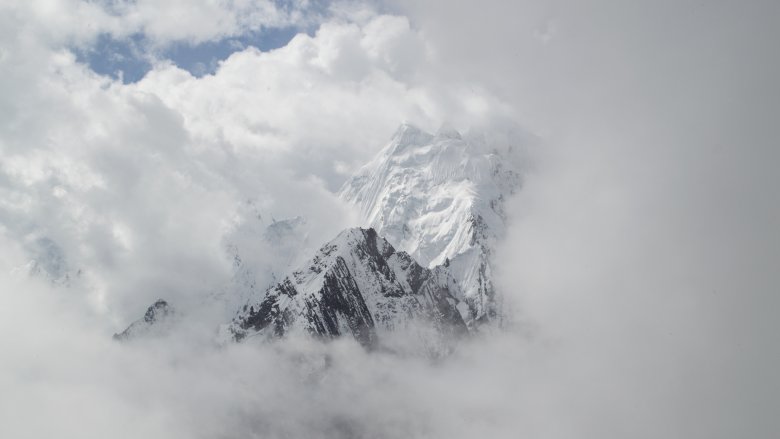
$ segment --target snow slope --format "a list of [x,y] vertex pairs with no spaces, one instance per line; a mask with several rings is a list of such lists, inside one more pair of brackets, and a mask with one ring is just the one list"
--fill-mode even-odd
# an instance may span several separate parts
[[360,169],[340,190],[340,197],[356,206],[365,227],[372,227],[395,247],[407,252],[422,265],[427,267],[446,266],[460,285],[463,294],[459,298],[469,305],[462,318],[470,322],[501,319],[501,301],[492,283],[491,251],[504,234],[505,224],[504,201],[521,185],[520,162],[517,142],[498,141],[483,133],[474,133],[464,136],[446,125],[434,135],[404,123],[396,132],[389,144],[369,163]]

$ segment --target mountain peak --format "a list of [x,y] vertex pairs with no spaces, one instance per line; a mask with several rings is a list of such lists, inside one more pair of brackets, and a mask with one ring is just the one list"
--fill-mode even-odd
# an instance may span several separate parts
[[362,245],[366,244],[377,248],[379,253],[383,255],[390,251],[394,251],[388,242],[377,234],[376,230],[370,227],[368,228],[355,227],[346,229],[339,233],[329,244],[331,246],[338,246],[342,252],[346,252],[353,251],[357,245]]
[[172,311],[169,305],[164,299],[159,299],[148,308],[144,316],[144,321],[151,323],[153,323],[167,315]]
[[397,249],[406,251],[424,267],[431,268],[449,261],[451,271],[461,285],[464,296],[459,298],[469,303],[470,311],[464,318],[474,321],[499,314],[490,277],[490,252],[503,235],[505,227],[504,201],[521,185],[520,170],[513,148],[495,141],[493,136],[463,136],[448,124],[443,124],[434,137],[411,126],[404,126],[387,147],[345,183],[340,192],[342,199],[354,205],[362,217],[362,225],[371,227]]
[[171,329],[175,315],[174,309],[164,299],[159,299],[146,309],[144,317],[132,323],[121,333],[114,334],[113,338],[120,341],[159,336],[166,334]]
[[435,138],[437,140],[443,140],[447,139],[456,140],[461,140],[462,138],[461,134],[452,126],[448,123],[444,123],[439,129],[436,133]]
[[393,152],[400,152],[408,146],[417,146],[427,144],[432,140],[434,136],[409,123],[402,123],[397,129],[391,139],[391,144],[394,145]]
[[422,267],[404,252],[398,252],[372,228],[351,228],[343,231],[319,250],[316,255],[267,291],[264,296],[245,307],[234,320],[229,330],[238,341],[252,335],[271,336],[282,336],[289,333],[303,332],[324,337],[333,337],[349,334],[366,347],[375,347],[388,332],[433,324],[438,335],[463,333],[467,329],[457,308],[457,286],[452,278]]

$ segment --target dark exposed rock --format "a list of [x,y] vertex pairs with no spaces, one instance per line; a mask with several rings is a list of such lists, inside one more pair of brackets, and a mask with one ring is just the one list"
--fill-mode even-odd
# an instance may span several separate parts
[[174,310],[165,300],[159,299],[147,309],[143,318],[131,323],[124,331],[113,336],[114,340],[127,340],[141,336],[156,335],[163,333],[169,329],[171,317],[174,315]]
[[466,333],[467,329],[456,306],[455,291],[458,286],[443,266],[430,270],[419,265],[406,252],[398,252],[372,229],[355,229],[345,230],[332,241],[321,248],[313,258],[266,292],[264,296],[243,310],[234,320],[230,329],[235,339],[240,340],[250,335],[281,336],[296,330],[327,338],[350,335],[366,347],[374,347],[383,334],[417,323],[431,324],[442,334],[454,335]]

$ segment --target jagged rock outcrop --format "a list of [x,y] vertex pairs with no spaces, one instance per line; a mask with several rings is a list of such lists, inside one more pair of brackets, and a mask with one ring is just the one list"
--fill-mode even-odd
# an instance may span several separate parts
[[159,299],[147,309],[144,317],[132,323],[122,332],[114,335],[113,338],[120,341],[135,339],[141,337],[158,336],[166,334],[171,328],[175,314],[174,310],[165,300]]
[[350,335],[367,347],[376,347],[385,335],[398,331],[404,331],[419,325],[434,329],[437,336],[447,337],[467,333],[467,328],[457,308],[460,293],[456,281],[443,269],[431,270],[421,266],[407,253],[397,251],[373,229],[346,229],[318,251],[316,255],[270,289],[256,302],[247,304],[237,315],[229,329],[235,339],[240,340],[250,336],[276,337],[298,332],[329,338]]

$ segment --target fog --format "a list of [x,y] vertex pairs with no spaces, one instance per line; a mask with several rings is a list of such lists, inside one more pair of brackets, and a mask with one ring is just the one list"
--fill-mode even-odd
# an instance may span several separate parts
[[[175,29],[145,12],[144,5],[105,14],[100,3],[38,1],[3,4],[0,59],[0,365],[0,436],[16,438],[74,437],[224,438],[357,437],[642,438],[773,438],[779,434],[780,353],[777,321],[780,206],[776,125],[779,109],[778,8],[773,2],[447,2],[337,3],[316,11],[275,11],[265,2],[223,7],[224,19],[203,27],[201,14]],[[509,231],[496,253],[497,284],[513,303],[514,326],[465,340],[451,356],[434,359],[410,353],[367,352],[349,339],[326,343],[297,338],[275,343],[218,344],[206,298],[231,278],[222,240],[247,216],[247,199],[269,219],[304,215],[313,228],[310,240],[322,243],[354,220],[332,193],[350,173],[374,155],[402,120],[433,130],[445,120],[459,128],[520,125],[540,139],[519,192],[509,203]],[[96,75],[70,52],[107,32],[120,39],[140,29],[159,47],[177,39],[198,42],[260,26],[310,25],[318,19],[319,30],[272,51],[238,50],[214,74],[198,78],[161,59],[139,83],[129,84]],[[161,296],[191,315],[174,333],[122,344],[111,339]],[[42,267],[38,275],[28,275],[35,262]],[[253,20],[236,19],[250,10]]]

